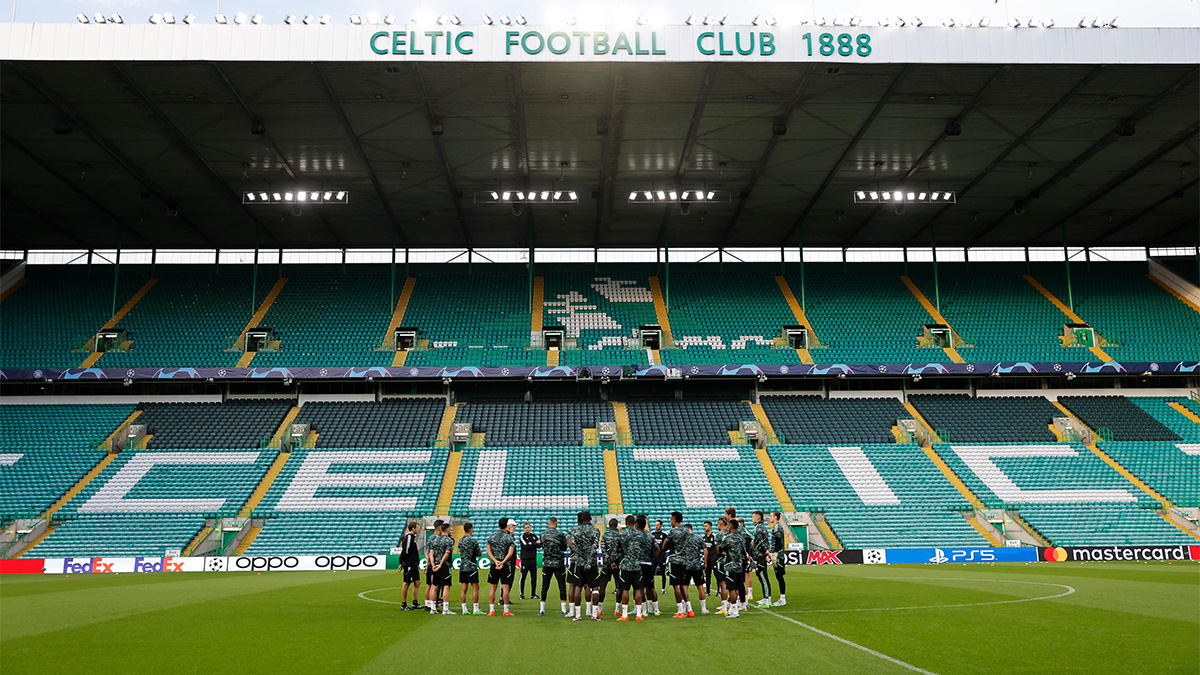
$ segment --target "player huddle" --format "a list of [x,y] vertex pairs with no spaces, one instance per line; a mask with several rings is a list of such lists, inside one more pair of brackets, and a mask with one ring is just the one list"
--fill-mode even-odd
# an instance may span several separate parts
[[[706,603],[715,576],[722,604],[716,613],[737,619],[752,599],[752,577],[756,575],[766,596],[756,605],[761,608],[786,605],[784,568],[778,558],[786,540],[779,512],[754,511],[749,527],[729,507],[713,532],[712,522],[704,522],[704,535],[694,531],[678,510],[670,515],[670,531],[662,531],[662,521],[656,521],[654,533],[649,532],[647,515],[628,515],[623,530],[617,518],[610,519],[603,535],[593,523],[590,511],[577,513],[577,524],[566,533],[558,529],[558,518],[549,518],[547,530],[536,536],[528,523],[520,539],[522,599],[526,574],[533,569],[532,589],[536,591],[536,549],[543,550],[542,581],[539,616],[545,616],[546,597],[552,580],[557,579],[563,618],[601,620],[609,581],[614,583],[616,621],[643,621],[648,615],[661,615],[655,581],[656,571],[664,577],[662,592],[666,592],[667,578],[674,593],[677,610],[673,618],[695,618],[689,587],[695,586],[701,614],[710,614]],[[489,536],[482,547],[473,535],[473,523],[463,524],[464,536],[458,541],[461,614],[484,615],[479,606],[479,557],[489,558],[489,616],[495,616],[498,588],[503,616],[511,616],[510,592],[516,577],[518,542],[514,535],[516,524],[511,518],[499,518],[498,530]],[[423,609],[433,614],[453,615],[450,604],[453,539],[451,522],[438,520],[425,540],[426,589],[423,607],[416,605],[420,587],[416,521],[409,521],[401,543],[402,605],[405,610]],[[773,567],[780,598],[773,604],[769,567]],[[413,589],[411,606],[407,603],[409,587]],[[629,613],[631,599],[635,610],[632,620]],[[468,590],[472,596],[472,609],[467,604]]]

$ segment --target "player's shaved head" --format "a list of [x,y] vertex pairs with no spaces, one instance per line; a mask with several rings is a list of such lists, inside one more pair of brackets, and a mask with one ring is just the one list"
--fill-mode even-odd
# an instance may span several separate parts
[[463,527],[464,533],[469,534],[473,531],[473,524],[469,522],[468,522],[463,525]]
[[677,527],[682,521],[682,513],[678,511],[673,511],[670,517],[672,525]]
[[507,529],[508,525],[508,517],[500,517],[498,523],[499,529],[503,530]]
[[636,520],[636,515],[626,515],[625,521],[626,527],[634,527]]
[[615,518],[611,518],[608,522],[608,527],[611,529],[616,529],[618,526],[618,520]]
[[558,523],[558,519],[555,517],[551,517],[548,521],[548,525],[553,528],[554,527],[556,527]]
[[736,532],[739,528],[739,523],[736,519],[729,521],[729,527],[730,531]]
[[643,531],[646,527],[648,522],[646,516],[642,515],[638,515],[635,520],[636,528]]

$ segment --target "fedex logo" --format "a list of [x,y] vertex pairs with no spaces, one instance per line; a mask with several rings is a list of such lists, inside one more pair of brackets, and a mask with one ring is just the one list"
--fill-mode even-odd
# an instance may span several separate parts
[[183,572],[183,562],[173,562],[174,558],[170,557],[156,558],[149,558],[138,557],[134,558],[133,572]]
[[67,574],[74,573],[112,573],[112,569],[113,563],[105,563],[101,557],[80,559],[74,558],[66,558],[63,562],[63,572]]
[[809,551],[805,564],[814,564],[818,565],[831,564],[843,564],[839,557],[841,550],[831,550],[829,551]]

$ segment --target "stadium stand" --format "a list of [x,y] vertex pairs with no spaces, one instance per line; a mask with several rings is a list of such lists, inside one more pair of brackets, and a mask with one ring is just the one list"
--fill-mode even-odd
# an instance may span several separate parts
[[[111,269],[106,266],[61,265],[27,267],[26,283],[17,291],[0,303],[0,368],[75,368],[88,356],[82,349],[86,344],[89,350],[92,338],[112,315],[113,280]],[[147,271],[132,271],[121,275],[117,293],[118,308],[147,280]]]
[[115,404],[81,405],[67,404],[33,405],[0,405],[0,519],[35,516],[42,513],[99,462],[107,453],[100,442],[120,425],[135,410],[133,405]]
[[1198,268],[1196,256],[1162,256],[1154,259],[1161,263],[1177,275],[1195,285],[1200,286],[1200,268]]
[[222,403],[146,403],[142,405],[143,412],[138,421],[146,426],[147,433],[153,436],[146,442],[148,448],[255,448],[276,431],[293,403],[289,400],[273,399],[269,400],[235,400]]
[[205,524],[205,517],[234,515],[261,480],[278,453],[273,450],[205,449],[125,450],[58,513],[66,521],[29,554],[34,557],[67,557],[89,555],[162,555],[168,550],[183,549]]
[[755,264],[722,265],[711,264],[690,264],[673,267],[670,279],[670,316],[676,349],[664,350],[664,363],[681,364],[710,363],[801,363],[795,349],[773,348],[783,326],[797,323],[773,276],[779,270],[775,267]]
[[311,402],[304,405],[296,420],[308,422],[317,434],[316,446],[320,448],[395,448],[432,446],[437,433],[445,403],[443,398],[388,399],[381,402]]
[[1058,401],[1065,406],[1085,424],[1093,430],[1108,429],[1112,431],[1112,440],[1121,441],[1174,441],[1181,440],[1180,436],[1149,414],[1128,398],[1121,396],[1059,396]]
[[[1119,263],[1073,265],[1071,271],[1071,285],[1074,301],[1074,311],[1108,343],[1100,346],[1114,361],[1195,361],[1200,359],[1200,314],[1163,290],[1147,277],[1146,263]],[[1033,275],[1062,299],[1067,297],[1068,287],[1065,271],[1061,265],[1033,265]]]
[[563,326],[565,339],[576,339],[578,349],[563,351],[563,365],[646,365],[647,359],[644,349],[626,349],[625,338],[635,338],[639,327],[658,323],[649,281],[653,267],[632,264],[599,266],[549,264],[537,267],[538,274],[544,276],[543,326]]
[[740,421],[754,419],[753,411],[745,401],[711,399],[675,401],[651,400],[632,400],[627,403],[633,441],[639,445],[700,445],[723,446],[730,444],[729,431],[737,429]]
[[[826,263],[806,265],[807,301],[806,313],[820,342],[825,348],[812,350],[814,360],[820,363],[911,363],[948,362],[944,350],[917,346],[924,325],[934,321],[899,279],[903,266],[888,264],[858,264],[847,266]],[[794,289],[800,286],[799,273],[790,268],[786,277]],[[870,298],[871,302],[858,302],[862,298]]]
[[963,395],[924,394],[911,396],[910,401],[936,433],[946,432],[946,441],[975,443],[1021,443],[1054,442],[1058,440],[1048,427],[1055,417],[1063,414],[1044,397],[1003,397],[973,398]]
[[[959,351],[966,362],[1059,361],[1087,361],[1091,358],[1085,350],[1063,348],[1059,338],[1067,321],[1061,312],[1024,279],[1026,269],[1023,264],[995,263],[968,265],[963,263],[939,264],[940,310],[968,346],[960,346]],[[927,297],[935,298],[932,265],[909,265],[909,275]]]
[[896,441],[890,429],[898,420],[911,417],[903,405],[895,398],[826,399],[812,396],[762,396],[761,401],[774,429],[786,442],[794,444],[847,443],[890,443]]
[[[536,531],[543,530],[549,517],[557,516],[564,531],[574,526],[573,515],[581,510],[589,509],[595,514],[605,514],[608,508],[602,451],[597,447],[540,447],[464,448],[450,509],[451,515],[470,517],[484,534],[493,528],[501,516],[516,518],[518,523],[531,522]],[[625,507],[631,508],[627,497]]]
[[343,274],[341,266],[309,265],[288,268],[287,283],[259,325],[272,328],[280,343],[278,351],[259,351],[251,364],[256,367],[311,367],[386,366],[391,363],[393,352],[377,350],[386,335],[390,314],[388,268],[377,265],[353,265]]
[[826,519],[846,548],[918,546],[990,546],[961,514],[974,510],[915,444],[866,444],[853,446],[787,445],[769,446],[771,457],[790,495],[800,509],[825,512]]
[[1086,545],[1093,546],[1154,544],[1158,545],[1195,544],[1196,540],[1167,522],[1151,509],[1103,503],[1095,504],[1043,504],[1020,508],[1020,515],[1044,537],[1058,546]]
[[1164,497],[1177,506],[1200,507],[1200,445],[1193,441],[1190,445],[1168,442],[1099,442],[1098,447]]
[[460,265],[423,267],[412,273],[418,277],[404,319],[405,325],[419,329],[421,344],[428,340],[428,348],[411,352],[404,363],[408,366],[521,366],[545,365],[545,352],[529,350],[531,319],[527,282],[523,267],[495,265],[471,270]]
[[432,514],[448,456],[447,449],[413,448],[365,448],[327,448],[294,450],[265,497],[253,514],[257,518],[266,518],[266,524],[246,550],[246,555],[356,553],[385,553],[399,542],[407,517]]
[[780,505],[753,450],[749,446],[731,447],[645,447],[645,442],[639,441],[639,447],[617,446],[616,450],[625,510],[631,513],[644,513],[665,520],[672,511],[680,509],[688,522],[716,521],[726,507],[733,506],[749,520],[749,512],[757,508],[764,511],[779,510]]
[[[250,270],[241,266],[181,266],[169,270],[121,321],[119,326],[128,330],[132,343],[130,350],[106,352],[97,363],[98,367],[120,368],[131,367],[210,367],[235,366],[242,352],[232,350],[249,316],[247,302],[251,285]],[[258,291],[265,296],[266,290],[261,283]]]
[[490,400],[475,400],[457,405],[455,422],[471,422],[473,433],[485,433],[484,445],[494,447],[583,445],[582,428],[595,428],[598,420],[613,420],[612,407],[599,401],[555,399],[534,402]]

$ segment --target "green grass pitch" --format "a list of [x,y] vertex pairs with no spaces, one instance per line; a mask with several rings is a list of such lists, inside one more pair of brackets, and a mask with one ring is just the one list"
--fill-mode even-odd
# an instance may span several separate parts
[[1031,564],[810,567],[788,568],[789,605],[769,613],[752,609],[735,621],[716,615],[674,621],[674,599],[662,602],[663,615],[641,623],[618,623],[607,613],[602,622],[573,623],[559,617],[556,590],[547,608],[555,615],[539,619],[535,601],[516,601],[517,617],[431,616],[360,598],[362,592],[379,600],[397,600],[401,582],[396,572],[309,572],[16,576],[0,577],[0,667],[6,675],[25,673],[589,673],[667,672],[876,673],[1200,673],[1200,565],[1192,563]]

